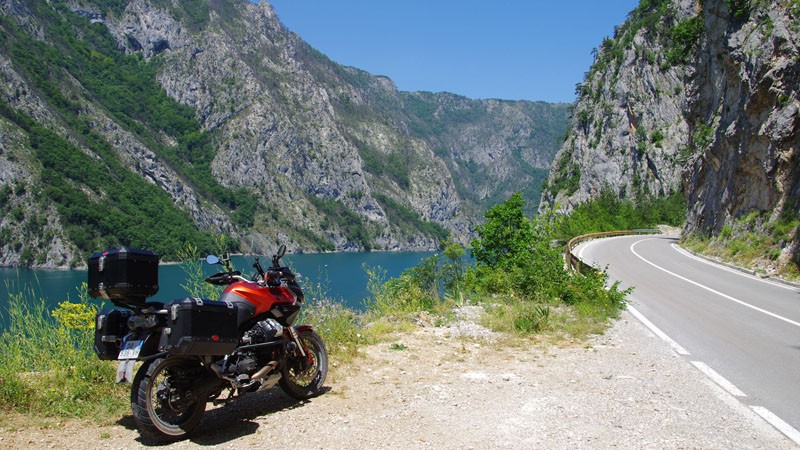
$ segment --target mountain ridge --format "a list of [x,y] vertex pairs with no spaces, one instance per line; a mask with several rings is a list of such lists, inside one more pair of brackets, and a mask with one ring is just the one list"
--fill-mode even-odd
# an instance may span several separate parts
[[[398,92],[391,79],[334,63],[282,26],[268,2],[140,0],[42,2],[0,1],[4,39],[20,47],[19,53],[0,52],[0,73],[11,82],[0,95],[11,115],[20,114],[58,135],[70,155],[86,154],[107,173],[118,159],[148,185],[168,194],[175,206],[174,216],[187,215],[182,234],[170,238],[129,231],[118,218],[119,234],[107,219],[39,193],[53,189],[41,177],[42,158],[31,158],[30,133],[8,117],[0,118],[17,147],[14,157],[0,153],[0,183],[7,188],[0,208],[23,212],[0,222],[0,262],[4,265],[75,266],[93,247],[137,244],[164,247],[172,259],[181,243],[197,240],[205,250],[214,245],[214,235],[226,234],[225,246],[248,252],[267,253],[280,242],[298,251],[405,250],[434,249],[447,237],[465,242],[486,207],[520,189],[535,199],[566,123],[568,105],[496,100],[473,100],[447,93]],[[82,203],[111,202],[109,179],[89,186],[78,177],[66,178],[60,187]],[[52,236],[46,240],[35,237],[32,222],[52,224]],[[62,52],[63,62],[37,54]],[[16,189],[23,183],[34,189]]]

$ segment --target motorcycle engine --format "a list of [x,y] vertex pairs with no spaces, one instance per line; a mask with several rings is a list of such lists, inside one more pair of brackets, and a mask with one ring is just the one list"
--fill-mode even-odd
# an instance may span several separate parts
[[245,345],[267,342],[275,339],[283,334],[283,327],[275,320],[270,318],[257,323],[249,330],[245,332],[242,341]]
[[[283,334],[283,328],[275,319],[267,319],[257,323],[249,330],[245,332],[242,338],[242,344],[247,345],[263,343],[275,340]],[[240,354],[236,362],[230,365],[228,371],[239,374],[251,374],[261,367],[270,360],[269,355],[262,355],[257,349]]]

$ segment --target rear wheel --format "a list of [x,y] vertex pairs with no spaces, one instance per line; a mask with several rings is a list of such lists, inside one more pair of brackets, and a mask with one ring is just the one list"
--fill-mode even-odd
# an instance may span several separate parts
[[203,375],[203,369],[198,359],[171,357],[158,358],[142,366],[136,376],[132,388],[132,410],[142,435],[158,441],[183,439],[199,424],[205,409],[206,399],[204,395],[199,395],[192,391],[192,381]]
[[303,330],[298,337],[306,355],[304,357],[297,349],[293,355],[288,355],[282,367],[282,376],[280,380],[280,387],[289,395],[298,399],[306,399],[319,394],[325,380],[328,368],[328,355],[322,338],[312,330]]

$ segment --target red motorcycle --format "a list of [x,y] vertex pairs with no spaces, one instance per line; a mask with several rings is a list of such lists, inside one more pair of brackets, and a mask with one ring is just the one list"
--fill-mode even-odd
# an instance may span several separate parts
[[[302,290],[290,269],[279,264],[287,249],[282,245],[272,260],[272,266],[264,272],[257,257],[253,266],[257,270],[250,281],[232,269],[229,258],[210,255],[206,260],[210,264],[221,264],[226,270],[209,277],[204,281],[226,287],[218,301],[184,298],[167,304],[145,301],[158,290],[157,272],[158,256],[150,252],[125,248],[92,255],[89,262],[89,295],[108,299],[121,308],[102,311],[96,316],[95,351],[100,359],[119,360],[117,381],[132,381],[131,402],[134,417],[143,435],[156,440],[175,440],[184,438],[198,425],[208,403],[227,404],[245,394],[269,389],[278,384],[289,395],[298,399],[307,399],[320,393],[327,373],[328,357],[323,341],[310,325],[294,325],[304,299]],[[135,361],[142,364],[133,376]]]

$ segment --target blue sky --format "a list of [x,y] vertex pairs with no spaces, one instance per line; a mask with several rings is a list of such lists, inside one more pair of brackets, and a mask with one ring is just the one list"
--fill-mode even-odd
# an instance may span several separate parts
[[270,0],[282,23],[315,48],[337,62],[391,78],[402,91],[446,91],[474,98],[497,98],[513,100],[540,100],[550,102],[573,102],[575,85],[582,80],[592,61],[591,49],[600,45],[603,37],[613,35],[614,26],[622,23],[630,11],[638,5],[638,0],[507,0],[485,1],[461,0]]

